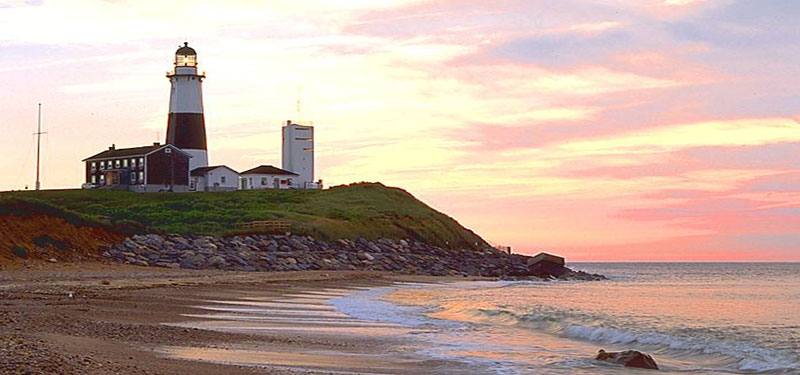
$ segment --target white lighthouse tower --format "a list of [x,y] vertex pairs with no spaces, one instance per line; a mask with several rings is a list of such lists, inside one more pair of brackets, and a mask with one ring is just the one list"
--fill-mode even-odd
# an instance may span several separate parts
[[314,130],[313,126],[295,124],[290,119],[282,129],[282,169],[298,174],[297,188],[303,189],[320,188],[314,182]]
[[203,110],[202,93],[202,81],[206,75],[198,73],[197,64],[197,55],[195,50],[185,43],[176,52],[174,66],[174,71],[167,73],[171,83],[170,103],[166,143],[174,145],[193,156],[189,161],[189,171],[196,168],[208,166],[207,144]]

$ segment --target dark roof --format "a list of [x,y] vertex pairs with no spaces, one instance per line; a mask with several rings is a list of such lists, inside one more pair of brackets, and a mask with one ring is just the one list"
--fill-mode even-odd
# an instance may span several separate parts
[[196,168],[191,171],[191,175],[194,176],[201,176],[212,170],[220,168],[226,168],[238,174],[238,172],[231,168],[227,166],[223,165],[217,165],[219,166],[214,166],[200,167]]
[[256,174],[277,175],[298,175],[298,174],[288,171],[269,165],[262,165],[260,166],[241,173],[242,174]]
[[182,45],[176,52],[176,55],[195,55],[197,54],[195,50],[193,48],[189,47],[188,46],[188,42],[185,42],[183,47]]
[[96,159],[103,159],[123,157],[138,156],[142,156],[148,153],[164,146],[160,144],[154,144],[152,145],[139,147],[118,149],[109,149],[107,150],[87,158],[84,161]]
[[110,148],[105,151],[84,159],[82,161],[128,157],[144,156],[159,149],[169,146],[174,149],[190,158],[192,157],[192,155],[171,144],[165,144],[155,143],[149,146],[145,146],[130,148],[118,149],[114,148]]

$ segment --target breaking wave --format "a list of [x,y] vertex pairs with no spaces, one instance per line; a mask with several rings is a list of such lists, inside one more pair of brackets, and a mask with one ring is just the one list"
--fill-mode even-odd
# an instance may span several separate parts
[[734,341],[726,341],[710,338],[682,336],[650,331],[641,331],[605,326],[599,323],[591,325],[574,323],[578,320],[586,320],[587,316],[572,314],[560,311],[551,311],[545,314],[539,313],[520,314],[504,309],[494,310],[473,310],[468,313],[483,323],[510,325],[541,331],[573,339],[611,344],[628,345],[633,344],[666,353],[679,351],[691,355],[709,355],[726,357],[734,364],[737,370],[758,373],[783,374],[794,374],[800,371],[800,356],[790,351],[765,348],[748,342]]

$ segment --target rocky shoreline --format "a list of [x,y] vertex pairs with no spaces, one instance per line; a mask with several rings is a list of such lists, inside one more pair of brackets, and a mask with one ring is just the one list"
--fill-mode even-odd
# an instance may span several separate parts
[[558,274],[543,274],[535,269],[529,256],[509,254],[490,247],[479,249],[446,249],[411,240],[398,240],[382,239],[371,241],[363,239],[353,240],[321,241],[307,236],[285,235],[254,235],[226,237],[168,235],[148,234],[133,236],[114,246],[104,249],[103,256],[118,262],[142,266],[190,269],[212,269],[236,271],[263,271],[354,270],[387,271],[403,274],[441,276],[476,276],[509,279],[536,279],[603,280],[604,276],[591,274],[566,268]]

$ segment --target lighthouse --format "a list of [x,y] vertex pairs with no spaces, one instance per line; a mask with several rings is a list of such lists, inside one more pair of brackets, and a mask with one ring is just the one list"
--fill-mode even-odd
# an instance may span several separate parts
[[175,146],[191,155],[189,170],[208,166],[207,144],[203,110],[202,93],[202,82],[206,75],[198,73],[197,64],[197,55],[195,50],[185,43],[176,51],[173,71],[166,74],[171,83],[170,101],[166,142]]

